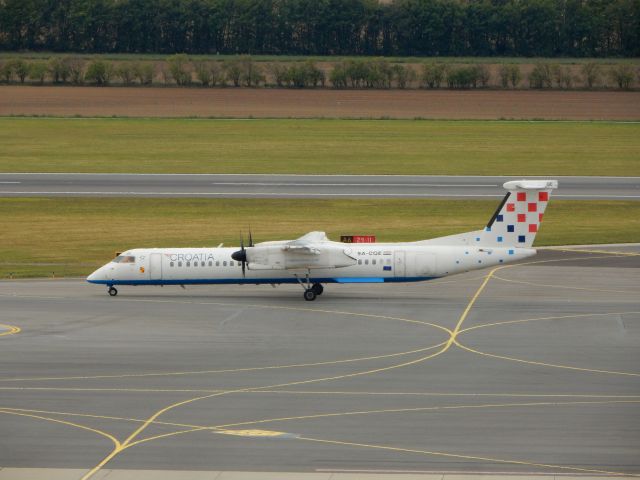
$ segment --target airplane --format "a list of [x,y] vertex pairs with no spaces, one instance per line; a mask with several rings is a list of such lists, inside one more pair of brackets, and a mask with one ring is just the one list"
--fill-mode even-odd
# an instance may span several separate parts
[[507,193],[485,227],[479,230],[420,241],[397,243],[343,243],[329,240],[324,232],[311,232],[295,240],[269,241],[254,244],[250,233],[247,247],[241,237],[240,248],[141,248],[125,251],[87,277],[89,283],[107,285],[109,295],[116,296],[120,285],[179,285],[212,284],[301,284],[305,301],[313,301],[324,292],[323,284],[410,282],[425,281],[520,260],[535,255],[537,251],[532,247],[552,191],[558,187],[558,180],[519,180],[503,183]]

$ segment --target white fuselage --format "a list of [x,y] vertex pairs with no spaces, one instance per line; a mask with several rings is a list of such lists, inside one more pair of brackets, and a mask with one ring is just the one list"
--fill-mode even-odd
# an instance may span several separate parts
[[249,246],[245,247],[242,240],[240,248],[198,248],[134,249],[123,253],[90,275],[88,282],[109,285],[108,293],[113,296],[117,295],[116,285],[260,284],[301,283],[305,289],[304,299],[310,301],[323,292],[322,283],[368,283],[424,281],[511,262],[535,255],[536,251],[532,247],[552,191],[557,187],[557,180],[521,180],[507,182],[502,186],[508,191],[491,218],[483,229],[408,243],[342,243],[329,240],[325,232],[312,231],[294,240],[268,241],[254,244],[250,235]]
[[534,255],[536,249],[511,247],[507,248],[460,246],[423,245],[419,243],[371,244],[345,244],[330,242],[333,246],[339,245],[352,258],[352,265],[328,268],[251,268],[251,263],[243,275],[241,262],[233,260],[231,256],[238,248],[167,248],[135,249],[122,253],[131,260],[127,263],[108,263],[91,274],[87,280],[92,283],[110,285],[258,284],[298,283],[299,279],[320,283],[367,283],[423,281],[518,260]]

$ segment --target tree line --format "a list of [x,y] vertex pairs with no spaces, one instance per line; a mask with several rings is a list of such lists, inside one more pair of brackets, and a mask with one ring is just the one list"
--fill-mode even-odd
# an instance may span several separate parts
[[508,88],[585,88],[589,89],[613,87],[624,90],[632,89],[637,79],[640,84],[640,68],[622,61],[609,66],[591,62],[583,63],[577,67],[550,62],[538,62],[524,70],[520,64],[478,64],[459,65],[431,62],[416,64],[393,63],[384,58],[347,60],[335,62],[322,68],[311,60],[295,62],[255,62],[247,55],[233,57],[222,61],[192,60],[185,54],[176,54],[161,62],[137,61],[111,61],[98,58],[88,62],[78,57],[56,56],[47,61],[31,61],[19,58],[0,61],[0,83],[43,84],[48,80],[55,84],[107,86],[113,84],[129,86],[158,84],[184,86],[217,87],[255,87],[306,88],[331,87],[340,89],[439,88],[462,89],[491,87]]
[[0,50],[43,50],[59,52],[127,53],[255,54],[411,56],[504,56],[575,57],[640,56],[640,0],[394,0],[382,3],[375,0],[0,0]]

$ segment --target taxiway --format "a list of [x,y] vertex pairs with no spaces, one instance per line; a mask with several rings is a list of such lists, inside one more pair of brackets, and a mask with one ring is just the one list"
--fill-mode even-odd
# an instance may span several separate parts
[[525,264],[471,273],[425,283],[390,285],[330,285],[314,304],[302,302],[299,287],[235,286],[181,288],[123,287],[116,298],[108,297],[104,289],[79,280],[0,281],[0,474],[20,475],[21,469],[42,468],[43,478],[104,478],[107,473],[133,470],[218,472],[223,471],[293,472],[350,474],[379,473],[439,472],[445,474],[480,472],[594,475],[640,475],[640,377],[640,248],[619,246],[542,252]]

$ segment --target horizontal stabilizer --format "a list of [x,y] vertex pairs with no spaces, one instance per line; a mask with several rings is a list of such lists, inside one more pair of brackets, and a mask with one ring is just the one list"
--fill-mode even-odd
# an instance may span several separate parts
[[519,180],[517,181],[509,181],[504,183],[503,186],[506,190],[516,190],[520,189],[525,190],[537,190],[554,189],[558,188],[558,180]]

